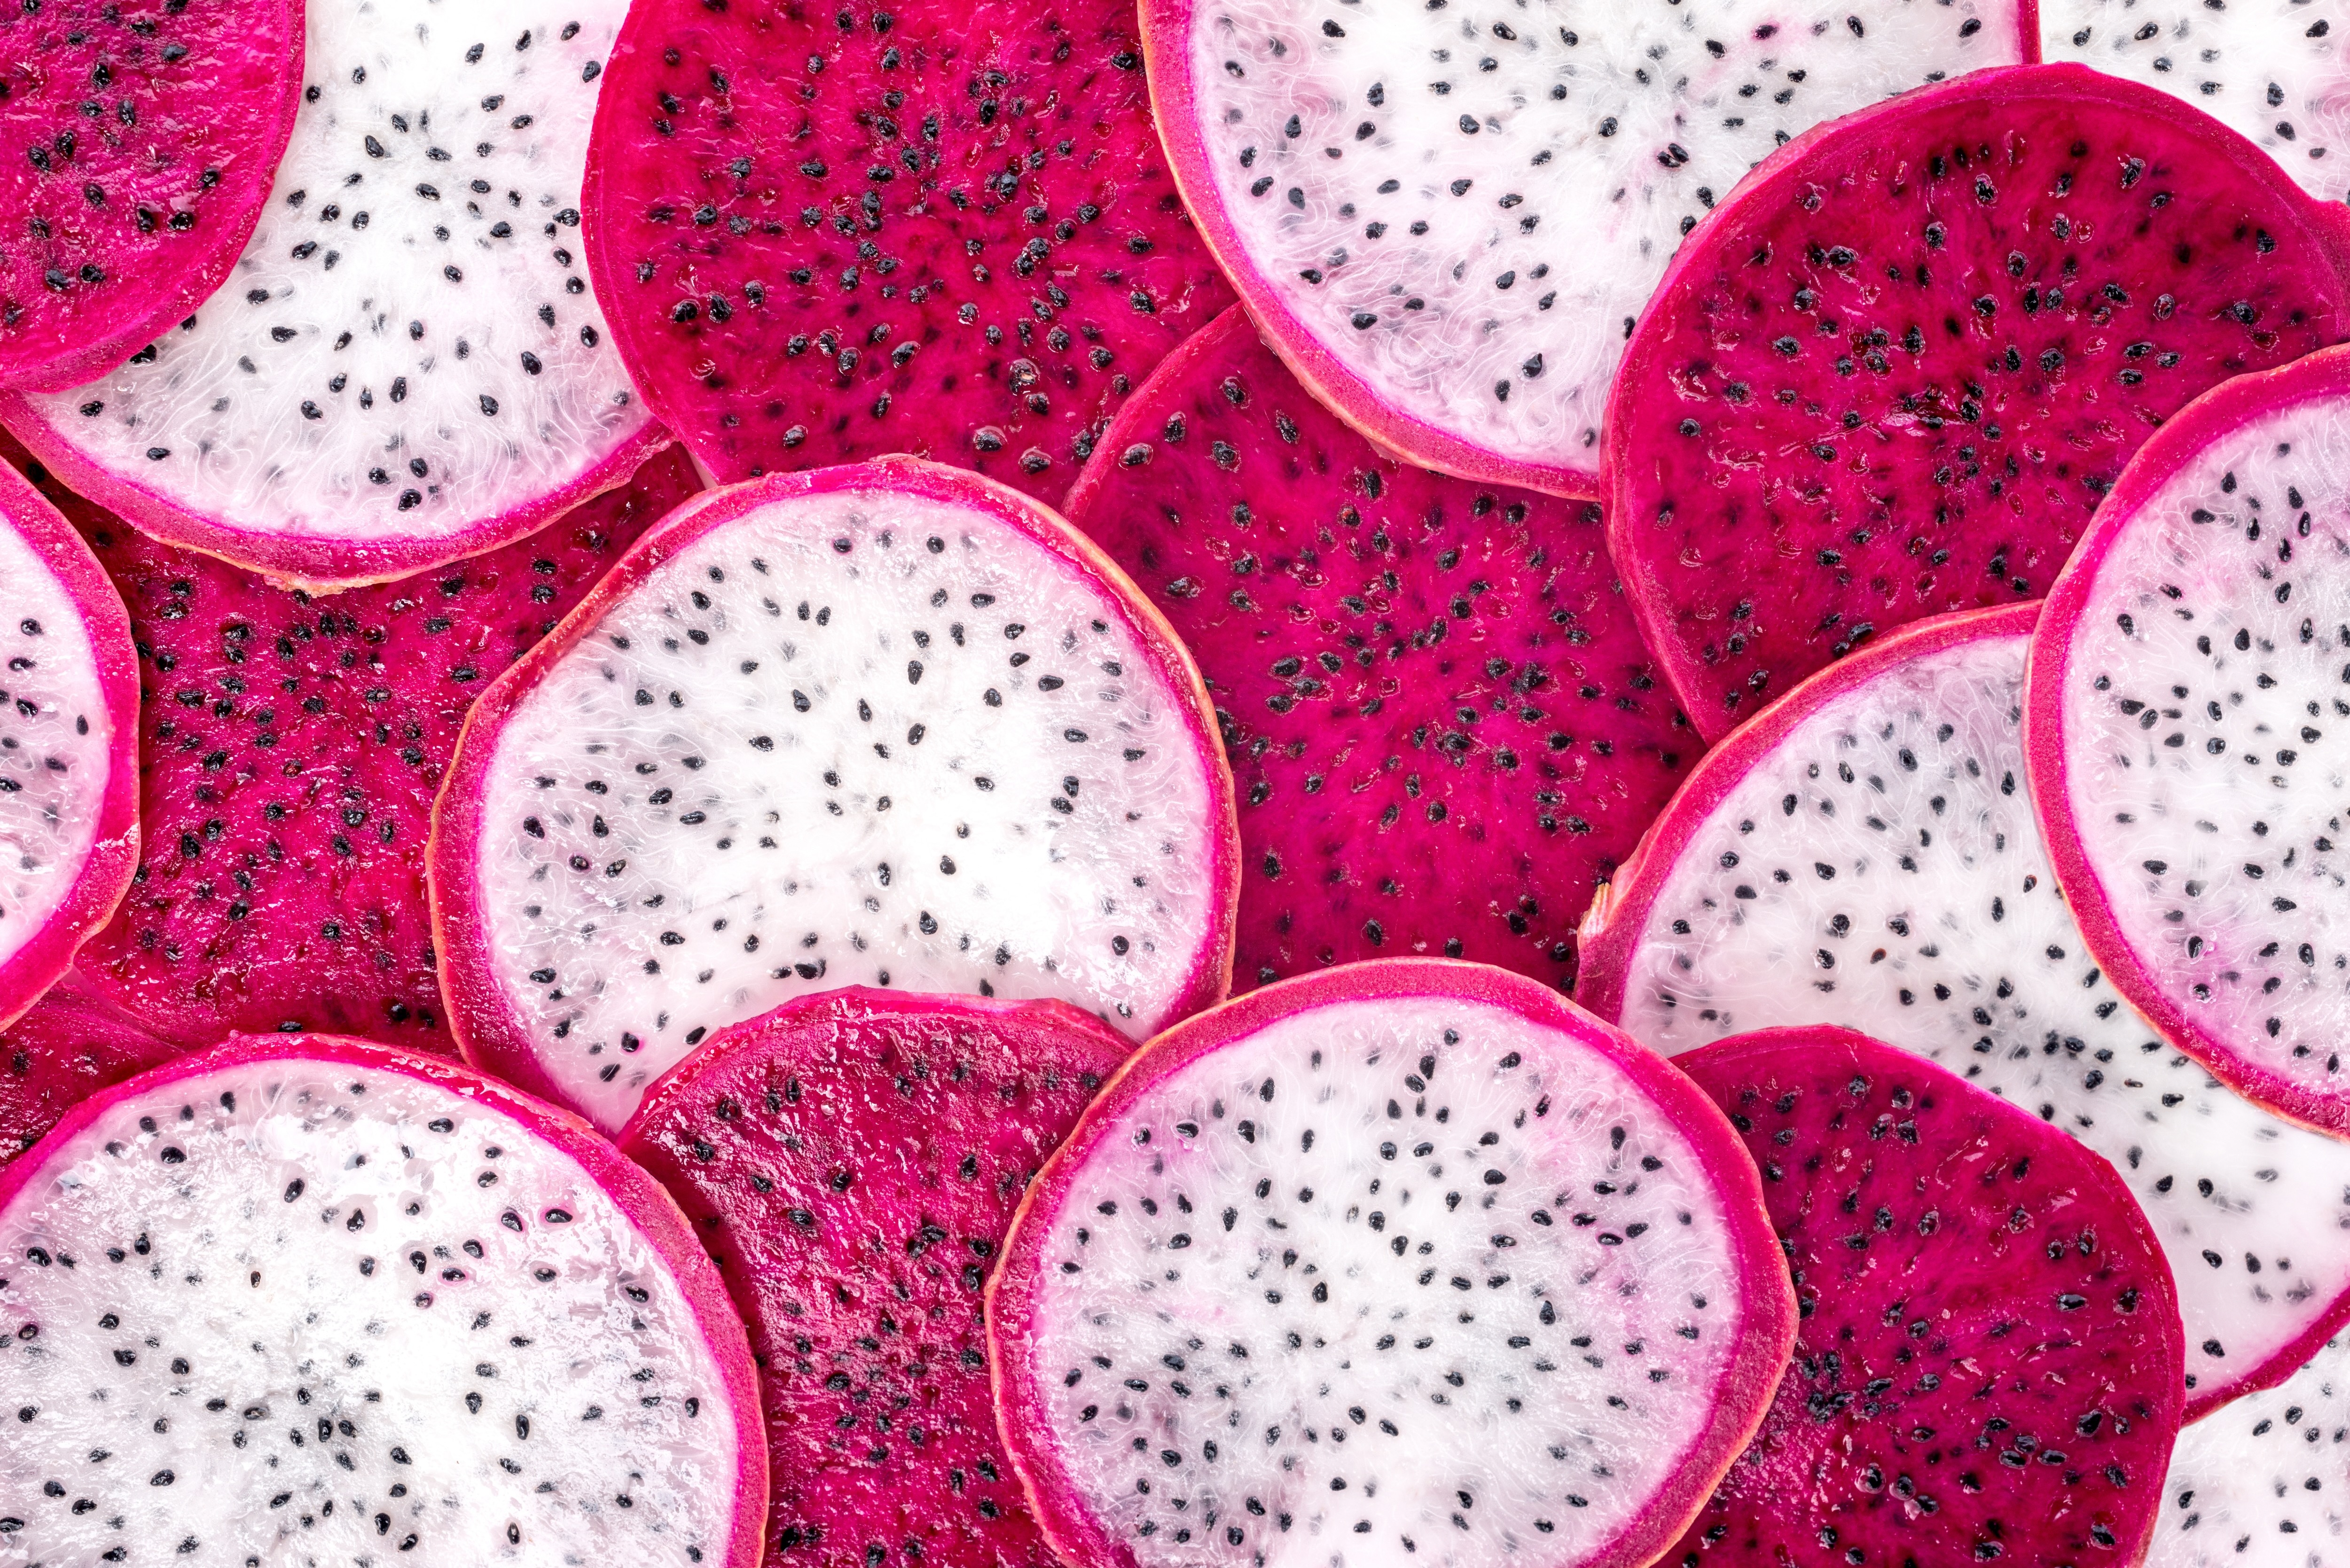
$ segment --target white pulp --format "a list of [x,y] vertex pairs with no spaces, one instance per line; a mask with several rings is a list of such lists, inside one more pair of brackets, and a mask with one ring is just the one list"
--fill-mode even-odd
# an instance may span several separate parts
[[1139,1038],[1159,1026],[1193,976],[1215,919],[1217,834],[1211,768],[1186,721],[1188,703],[1106,587],[982,508],[873,490],[822,493],[770,503],[702,535],[657,569],[531,689],[496,736],[478,855],[485,930],[512,1010],[554,1082],[599,1125],[619,1127],[654,1077],[714,1030],[806,992],[855,984],[1070,1000]]
[[2244,1398],[2183,1429],[2172,1455],[2160,1515],[2145,1568],[2340,1568],[2350,1562],[2350,1341],[2336,1337],[2284,1384]]
[[1814,125],[1923,82],[2023,57],[2015,5],[1991,0],[1196,0],[1188,41],[1201,134],[1221,202],[1238,230],[1249,264],[1309,334],[1392,408],[1511,459],[1594,469],[1607,384],[1633,325],[1688,230],[1773,148]]
[[1682,1130],[1617,1069],[1566,1035],[1488,1004],[1430,999],[1333,1002],[1284,1018],[1156,1082],[1099,1141],[1049,1219],[1034,1333],[1050,1438],[1083,1501],[1144,1568],[1219,1563],[1291,1568],[1423,1563],[1451,1568],[1496,1568],[1527,1552],[1542,1562],[1579,1562],[1633,1521],[1683,1461],[1714,1410],[1745,1295],[1719,1199]]
[[25,1156],[42,1167],[0,1217],[0,1564],[174,1563],[192,1568],[369,1563],[429,1565],[723,1563],[734,1511],[737,1439],[723,1376],[669,1268],[632,1221],[575,1161],[497,1109],[402,1074],[302,1059],[233,1064],[123,1100],[68,1144]]
[[2058,892],[2027,794],[2019,728],[2025,639],[1985,638],[1908,661],[1821,705],[1727,794],[1667,873],[1626,983],[1625,1028],[1670,1054],[1745,1030],[1814,1023],[1846,1025],[1925,1056],[2069,1132],[2110,1161],[2141,1203],[2168,1255],[2181,1300],[2189,1391],[2225,1386],[2304,1334],[2350,1281],[2350,1146],[2283,1121],[2220,1086],[2199,1066],[2167,1046],[2100,974]]

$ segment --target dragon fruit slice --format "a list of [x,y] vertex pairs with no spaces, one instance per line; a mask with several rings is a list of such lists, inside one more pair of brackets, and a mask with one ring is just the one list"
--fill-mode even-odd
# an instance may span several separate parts
[[2159,1525],[2146,1563],[2153,1568],[2334,1568],[2343,1561],[2343,1538],[2350,1524],[2344,1494],[2350,1490],[2350,1463],[2345,1463],[2345,1444],[2350,1444],[2350,1339],[2335,1338],[2278,1387],[2255,1394],[2182,1432],[2173,1453]]
[[1928,614],[2043,596],[2126,459],[2164,420],[2222,379],[2278,365],[2350,335],[2350,223],[2300,192],[2257,148],[2163,94],[2068,64],[1981,73],[1857,114],[1788,149],[1743,187],[1677,260],[1625,358],[1611,426],[1609,537],[1642,623],[1690,718],[1711,740],[1800,679],[1877,635]]
[[2350,350],[2222,388],[2164,429],[2125,473],[2054,593],[2036,643],[2029,701],[2030,765],[2058,877],[2075,909],[2089,951],[2134,1005],[2230,1085],[2300,1121],[2350,1133],[2350,1068],[2342,1045],[2350,1018],[2350,898],[2342,891],[2344,721],[2350,718],[2350,575],[2334,560],[2350,543],[2350,437],[2336,427],[2350,406]]
[[431,884],[442,978],[467,1058],[619,1128],[654,1078],[715,1031],[805,992],[856,984],[1073,1001],[1139,1039],[1221,997],[1228,985],[1238,869],[1230,784],[1199,676],[1177,639],[1118,570],[1052,513],[990,482],[914,459],[896,459],[741,484],[689,504],[643,539],[553,635],[500,680],[471,716],[436,810]]
[[1130,1],[889,0],[814,9],[766,0],[637,0],[612,60],[588,164],[587,255],[620,350],[647,399],[711,472],[726,481],[905,452],[965,466],[1048,502],[1061,498],[1117,404],[1170,348],[1232,300],[1179,201],[1153,131]]
[[[36,462],[28,472],[89,540],[127,600],[150,699],[140,718],[144,850],[130,896],[80,951],[80,972],[95,987],[185,1048],[204,1047],[234,1031],[321,1030],[451,1053],[430,932],[424,860],[432,802],[472,700],[566,613],[644,529],[699,488],[689,461],[674,448],[651,457],[626,488],[599,495],[541,534],[445,570],[320,599],[140,535],[65,490]],[[0,433],[0,458],[23,455]]]
[[91,1094],[170,1059],[175,1049],[69,972],[0,1036],[0,1167],[36,1143],[71,1106]]
[[130,884],[140,845],[136,756],[139,690],[135,653],[124,606],[89,550],[61,514],[12,467],[0,462],[0,1024],[18,1016],[72,964],[77,949],[109,916]]
[[1056,1568],[1013,1476],[995,1427],[982,1319],[982,1285],[1029,1180],[1132,1044],[1065,1002],[968,1001],[853,989],[795,1001],[722,1034],[654,1087],[628,1129],[624,1147],[675,1193],[733,1290],[761,1368],[771,1468],[768,1536],[772,1562],[959,1568]]
[[256,223],[294,123],[303,61],[303,7],[293,0],[38,0],[0,15],[0,386],[57,390],[109,370],[203,301],[228,276]]
[[1765,1413],[1794,1336],[1795,1306],[1753,1171],[1721,1114],[1681,1075],[1534,981],[1483,966],[1399,959],[1344,967],[1254,992],[1154,1040],[1091,1106],[1024,1199],[988,1301],[1000,1418],[1007,1447],[1052,1545],[1075,1567],[1430,1558],[1461,1565],[1647,1564],[1679,1534]]
[[1177,351],[1124,408],[1070,497],[1070,516],[1135,576],[1200,659],[1235,770],[1245,868],[1235,973],[1251,983],[1386,952],[1474,958],[1565,986],[1574,978],[1573,923],[1596,881],[1627,854],[1700,745],[1654,684],[1653,661],[1622,605],[1595,505],[1447,479],[1388,458],[1305,393],[1236,308]]
[[1710,753],[1586,919],[1577,998],[1656,1049],[1676,1054],[1740,1031],[1808,1023],[1840,1023],[1916,1052],[2071,1134],[2114,1164],[2145,1209],[2176,1277],[2186,1329],[2189,1417],[2282,1378],[2350,1316],[2350,1146],[2288,1123],[2221,1086],[2199,1064],[2162,1043],[2086,951],[2034,826],[2020,725],[2027,639],[2040,607],[2026,605],[1941,618],[1888,638],[1800,687]]
[[765,1478],[750,1354],[714,1271],[660,1187],[577,1121],[443,1062],[359,1041],[241,1037],[84,1101],[38,1148],[0,1171],[0,1379],[15,1417],[0,1425],[0,1534],[20,1563],[639,1563],[753,1568]]
[[395,578],[513,541],[627,478],[666,439],[634,395],[577,254],[580,181],[599,78],[626,9],[625,0],[511,0],[490,10],[452,13],[436,0],[313,0],[302,107],[262,221],[230,279],[183,321],[107,376],[57,394],[0,398],[0,419],[68,483],[152,535],[292,583],[340,586]]
[[1301,379],[1361,430],[1429,467],[1581,496],[1597,493],[1603,408],[1626,339],[1683,236],[1772,149],[1811,127],[1942,76],[2033,58],[2028,5],[2011,0],[1690,0],[1668,5],[1587,0],[1534,17],[1517,5],[1446,7],[1378,0],[1151,0],[1143,9],[1152,88],[1180,187],[1247,305]]
[[2037,0],[2045,58],[2076,60],[2172,94],[2261,144],[2311,195],[2334,202],[2350,195],[2350,78],[2340,51],[2350,16],[2330,0],[2240,0],[2232,6],[2199,0]]
[[1812,1026],[1737,1036],[1688,1054],[1679,1063],[1731,1119],[1763,1177],[1764,1199],[1794,1273],[1802,1317],[1792,1365],[1758,1436],[1666,1562],[1688,1568],[1709,1563],[1967,1563],[2013,1554],[2034,1563],[2139,1562],[2152,1532],[2181,1411],[2181,1329],[2171,1274],[2145,1217],[2111,1166],[2035,1117],[1899,1049],[1841,1029]]

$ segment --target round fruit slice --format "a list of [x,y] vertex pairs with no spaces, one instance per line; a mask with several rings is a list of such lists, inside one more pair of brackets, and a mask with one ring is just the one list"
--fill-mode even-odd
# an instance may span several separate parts
[[228,277],[259,217],[295,121],[304,55],[303,5],[292,0],[37,0],[0,13],[0,387],[57,391],[110,369],[201,302]]
[[1641,621],[1691,720],[1711,740],[1807,675],[1877,636],[1925,616],[2043,596],[2131,453],[2187,401],[2230,377],[2282,364],[2350,336],[2350,225],[2341,209],[2314,203],[2259,149],[2168,95],[2068,64],[1981,72],[1849,117],[1784,150],[1743,185],[1676,260],[1627,354],[1614,393],[1609,454],[1609,540]]
[[328,1561],[454,1565],[505,1561],[755,1565],[765,1470],[749,1351],[715,1272],[658,1185],[577,1121],[451,1064],[390,1047],[321,1037],[242,1037],[94,1096],[0,1176],[0,1378],[15,1417],[0,1426],[0,1523],[13,1550],[31,1563]]
[[2160,1520],[2147,1563],[2148,1568],[2328,1568],[2336,1563],[2350,1480],[2350,1339],[2335,1338],[2287,1380],[2184,1430],[2173,1453]]
[[393,578],[508,543],[628,478],[664,438],[637,398],[606,331],[578,254],[579,191],[598,83],[627,7],[624,0],[526,0],[452,14],[436,0],[311,0],[303,103],[261,223],[230,280],[118,369],[54,395],[0,397],[0,420],[72,487],[159,537],[298,585],[343,586]]
[[2011,0],[1795,0],[1765,7],[1727,0],[1575,0],[1534,13],[1509,5],[1428,5],[1418,0],[1152,0],[1142,8],[1153,93],[1180,185],[1244,301],[1304,382],[1365,432],[1428,467],[1582,496],[1596,493],[1607,390],[1631,328],[1683,237],[1772,149],[1809,128],[1942,76],[2033,58],[2028,6]]
[[1838,1023],[1912,1051],[2067,1132],[2113,1164],[2144,1208],[2173,1270],[2187,1332],[2185,1377],[2190,1417],[2283,1377],[2350,1316],[2350,1144],[2301,1128],[2225,1088],[2135,1012],[2085,948],[2035,827],[2021,727],[2026,646],[2037,605],[1943,617],[1888,638],[1804,683],[1711,752],[1586,919],[1579,999],[1655,1049],[1675,1055],[1738,1032],[1795,1024]]
[[652,1079],[707,1035],[802,992],[854,984],[1069,1000],[1138,1039],[1222,996],[1228,983],[1238,862],[1229,780],[1198,673],[1170,631],[1118,570],[1051,512],[967,472],[900,459],[754,482],[702,496],[650,532],[548,639],[499,680],[471,714],[436,811],[432,878],[438,950],[459,1040],[469,1058],[619,1128]]
[[2126,472],[2054,595],[2034,647],[2030,700],[2031,766],[2056,867],[2092,953],[2137,1007],[2230,1085],[2303,1122],[2350,1133],[2350,894],[2344,891],[2342,774],[2350,754],[2350,528],[2343,517],[2350,500],[2350,349],[2220,389],[2163,430]]
[[1802,1322],[1790,1369],[1758,1436],[1666,1563],[1970,1563],[2009,1556],[2042,1563],[2140,1560],[2151,1534],[2181,1413],[2181,1327],[2170,1272],[2145,1216],[2110,1165],[2034,1116],[1906,1052],[1842,1029],[1814,1026],[1739,1036],[1684,1055],[1679,1063],[1731,1120],[1761,1173],[1771,1219],[1794,1272]]
[[1686,1526],[1766,1411],[1795,1329],[1794,1300],[1753,1171],[1721,1114],[1680,1074],[1533,981],[1484,967],[1415,959],[1347,966],[1253,992],[1161,1034],[1096,1100],[1024,1199],[988,1303],[1003,1434],[1048,1538],[1070,1564],[1253,1563],[1310,1553],[1401,1562],[1420,1553],[1465,1567],[1649,1563]]
[[88,548],[62,515],[14,469],[0,462],[0,1024],[19,1015],[69,967],[78,946],[109,917],[130,884],[139,849],[137,739],[140,693],[136,656],[123,604]]
[[781,1558],[925,1568],[1055,1568],[996,1435],[982,1315],[982,1288],[1026,1185],[1132,1043],[1066,1003],[917,997],[858,988],[795,1001],[720,1034],[656,1085],[626,1132],[624,1148],[675,1192],[734,1293],[759,1365],[770,1448],[769,1542]]

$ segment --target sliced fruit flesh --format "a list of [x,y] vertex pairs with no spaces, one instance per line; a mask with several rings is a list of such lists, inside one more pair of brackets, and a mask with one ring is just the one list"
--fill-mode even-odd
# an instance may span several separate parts
[[739,1445],[725,1374],[670,1262],[586,1167],[469,1087],[345,1055],[306,1058],[297,1048],[284,1056],[221,1056],[142,1079],[76,1116],[54,1140],[8,1169],[14,1189],[0,1198],[0,1376],[16,1418],[0,1424],[0,1493],[35,1561],[98,1562],[106,1552],[224,1563],[307,1553],[452,1564],[577,1552],[582,1561],[727,1562]]
[[2031,607],[1939,621],[1882,646],[1772,710],[1713,754],[1586,926],[1586,999],[1653,1048],[1675,1055],[1736,1032],[1801,1023],[1839,1023],[1917,1053],[2068,1132],[2110,1161],[2140,1201],[2172,1264],[2187,1330],[2185,1375],[2192,1415],[2285,1376],[2350,1305],[2350,1146],[2296,1127],[2224,1088],[2132,1010],[2086,950],[2034,826],[2019,729],[2027,632],[2036,610]]
[[1432,8],[1401,0],[1164,0],[1148,10],[1154,82],[1180,182],[1252,307],[1307,379],[1363,427],[1433,466],[1587,492],[1596,478],[1606,389],[1626,339],[1683,235],[1761,160],[1796,132],[1928,80],[2028,57],[2017,6],[1993,0],[1929,5],[1792,0],[1765,8],[1709,0],[1671,9],[1597,0],[1552,8],[1536,23],[1513,5]]
[[2311,1568],[2334,1562],[2350,1472],[2350,1341],[2339,1337],[2329,1341],[2287,1381],[2241,1400],[2182,1432],[2172,1456],[2159,1523],[2146,1562],[2149,1568]]
[[0,1034],[0,1167],[36,1145],[74,1106],[101,1089],[170,1060],[177,1053],[172,1045],[92,991],[76,971],[70,971]]
[[728,517],[680,545],[668,543],[691,512],[654,535],[665,556],[595,611],[574,642],[533,663],[480,742],[478,830],[458,875],[473,882],[482,929],[456,938],[478,948],[508,1023],[493,1023],[558,1091],[608,1127],[624,1123],[650,1080],[715,1030],[805,991],[854,984],[1069,1000],[1139,1038],[1216,994],[1229,936],[1229,800],[1190,669],[1114,580],[1044,545],[1014,499],[959,478],[938,494],[895,490],[886,469],[839,469],[813,488],[789,478],[719,493],[702,510]]

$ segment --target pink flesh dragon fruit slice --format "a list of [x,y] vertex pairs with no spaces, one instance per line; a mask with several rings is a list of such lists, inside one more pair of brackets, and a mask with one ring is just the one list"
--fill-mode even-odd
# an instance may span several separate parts
[[1757,1437],[1665,1563],[1692,1568],[1708,1563],[1968,1563],[2012,1554],[2037,1563],[2139,1560],[2152,1530],[2181,1412],[2181,1327],[2170,1272],[2138,1204],[2106,1161],[2027,1113],[1901,1050],[1841,1029],[1812,1026],[1737,1036],[1686,1054],[1679,1063],[1731,1120],[1762,1176],[1765,1203],[1794,1273],[1802,1323],[1790,1368]]
[[1118,570],[1053,513],[987,480],[910,458],[737,484],[689,504],[644,538],[550,638],[499,680],[471,716],[436,810],[431,886],[442,978],[466,1057],[619,1128],[653,1079],[713,1032],[805,992],[856,984],[1071,1001],[1139,1039],[1221,997],[1228,987],[1238,871],[1230,783],[1199,675],[1173,634]]
[[432,805],[473,697],[551,628],[649,525],[699,487],[682,452],[653,456],[627,486],[595,498],[532,538],[417,577],[315,599],[224,564],[148,539],[35,472],[88,538],[128,603],[149,698],[135,732],[143,747],[139,787],[145,847],[130,893],[81,950],[82,975],[143,1022],[188,1048],[209,1044],[231,1031],[322,1030],[452,1053],[431,938],[424,865]]
[[1631,847],[1701,745],[1655,685],[1652,659],[1623,607],[1594,505],[1444,478],[1388,457],[1306,394],[1236,308],[1177,351],[1124,408],[1070,498],[1070,515],[1136,577],[1200,659],[1235,770],[1244,865],[1236,973],[1246,984],[1388,952],[1492,961],[1564,987],[1574,976],[1573,923],[1594,886]]
[[0,1176],[0,1383],[15,1418],[0,1423],[0,1536],[31,1563],[396,1562],[448,1568],[504,1560],[754,1568],[766,1473],[751,1357],[719,1278],[660,1187],[577,1120],[437,1059],[350,1040],[242,1037],[93,1096]]
[[0,386],[57,391],[107,371],[188,313],[228,276],[256,223],[294,123],[303,61],[303,7],[294,0],[36,0],[0,15]]
[[2350,351],[2336,351],[2219,389],[2164,428],[2124,474],[2054,594],[2034,645],[2028,718],[2030,768],[2056,867],[2092,954],[2137,1008],[2230,1085],[2299,1121],[2350,1134],[2350,895],[2345,895],[2341,782],[2350,730],[2350,572],[2341,565],[2350,493]]
[[1073,1568],[1316,1560],[1393,1563],[1422,1551],[1458,1568],[1648,1563],[1679,1535],[1765,1413],[1794,1334],[1794,1303],[1752,1169],[1721,1115],[1683,1076],[1533,981],[1483,966],[1399,959],[1344,967],[1254,992],[1160,1035],[1095,1101],[1024,1199],[988,1300],[1003,1435],[1048,1539]]
[[2146,1564],[2156,1568],[2340,1568],[2350,1524],[2350,1338],[2336,1337],[2278,1387],[2252,1395],[2183,1431],[2172,1457],[2160,1520]]
[[151,1033],[70,971],[0,1036],[0,1166],[36,1144],[71,1106],[95,1092],[166,1061],[178,1053],[169,1042]]
[[0,1024],[18,1016],[72,964],[78,946],[109,918],[130,884],[140,846],[137,760],[138,670],[129,622],[121,601],[91,553],[59,512],[0,458],[0,579],[6,609],[0,617]]
[[1786,150],[1751,180],[1679,255],[1626,357],[1610,436],[1610,539],[1638,613],[1692,721],[1711,740],[1805,675],[1878,634],[1929,614],[2043,595],[2122,465],[2159,423],[2220,379],[2282,363],[2350,335],[2350,219],[2311,202],[2256,148],[2165,95],[2070,65],[1981,73],[1851,117]]
[[2038,0],[2045,58],[2078,61],[2170,93],[2262,146],[2288,174],[2316,198],[2338,202],[2350,195],[2350,73],[2341,51],[2350,37],[2350,12],[2337,0],[2245,0],[2213,6],[2206,0]]
[[488,12],[447,14],[438,0],[312,0],[303,102],[259,227],[230,279],[177,326],[107,376],[55,394],[0,397],[0,420],[69,484],[151,535],[294,584],[343,586],[391,579],[512,542],[627,478],[667,438],[650,420],[606,334],[577,246],[579,191],[598,80],[627,8],[624,0],[509,0]]
[[982,1316],[982,1287],[1029,1180],[1132,1044],[1067,1004],[916,997],[857,988],[797,1001],[721,1034],[654,1088],[628,1129],[623,1147],[674,1192],[735,1293],[760,1366],[770,1451],[769,1562],[837,1568],[1057,1568],[1013,1476],[995,1426]]
[[722,481],[905,452],[962,465],[1049,502],[1061,498],[1118,404],[1173,347],[1232,300],[1180,202],[1154,134],[1129,1],[885,0],[810,9],[767,0],[636,0],[603,91],[585,200],[588,263],[623,355],[652,407]]
[[1942,617],[1890,637],[1797,688],[1710,753],[1586,919],[1577,998],[1657,1050],[1676,1055],[1742,1030],[1811,1023],[1844,1024],[1916,1053],[2069,1133],[2111,1162],[2144,1207],[2175,1274],[2187,1331],[2185,1377],[2190,1418],[2284,1376],[2350,1316],[2350,1146],[2288,1123],[2225,1088],[2132,1011],[2085,948],[2035,827],[2020,727],[2027,642],[2037,605]]
[[1153,91],[1180,187],[1249,307],[1305,384],[1375,439],[1437,469],[1577,495],[1597,494],[1603,407],[1624,343],[1684,234],[1772,149],[1811,127],[1942,76],[2033,58],[2028,2],[1887,0],[1583,1],[1533,17],[1520,5],[1349,0],[1149,0],[1142,8]]

